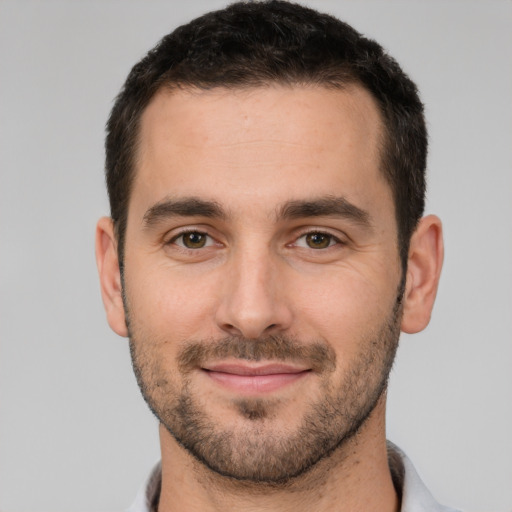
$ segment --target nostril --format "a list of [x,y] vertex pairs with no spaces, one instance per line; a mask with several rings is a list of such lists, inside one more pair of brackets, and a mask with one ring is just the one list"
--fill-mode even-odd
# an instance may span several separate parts
[[222,327],[223,330],[228,333],[232,335],[236,335],[237,336],[242,335],[242,334],[241,330],[234,326],[234,325],[226,323]]

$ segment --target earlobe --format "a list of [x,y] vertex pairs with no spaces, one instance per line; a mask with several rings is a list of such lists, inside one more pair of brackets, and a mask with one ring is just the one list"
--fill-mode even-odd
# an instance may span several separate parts
[[112,220],[107,217],[103,217],[98,222],[96,230],[96,260],[99,274],[102,297],[109,325],[118,335],[126,337],[128,334],[122,296],[122,288],[116,240]]
[[401,327],[402,331],[408,333],[415,333],[421,331],[428,325],[437,291],[442,265],[444,253],[442,230],[442,225],[440,219],[432,214],[421,219],[410,241],[406,286],[403,302],[404,306]]

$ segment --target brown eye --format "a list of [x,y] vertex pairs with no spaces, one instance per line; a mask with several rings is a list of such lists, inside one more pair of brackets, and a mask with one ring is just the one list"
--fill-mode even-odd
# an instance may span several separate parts
[[208,241],[208,235],[204,233],[198,232],[189,232],[181,234],[175,241],[175,243],[189,249],[198,249],[202,248],[206,246]]
[[308,247],[314,249],[324,249],[328,247],[332,244],[333,240],[333,236],[323,233],[310,233],[305,236],[305,241]]

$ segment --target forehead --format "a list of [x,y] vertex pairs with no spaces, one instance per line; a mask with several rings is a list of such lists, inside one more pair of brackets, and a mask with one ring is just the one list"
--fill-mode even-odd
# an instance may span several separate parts
[[342,90],[313,86],[275,86],[247,89],[229,89],[220,87],[209,90],[184,89],[160,90],[142,114],[133,195],[142,195],[147,203],[154,203],[169,195],[210,196],[220,190],[230,190],[240,203],[260,195],[279,201],[301,198],[305,195],[325,195],[336,188],[344,194],[348,190],[353,199],[370,194],[375,187],[388,188],[380,171],[380,150],[383,128],[380,115],[372,96],[360,86],[350,86]]
[[345,140],[363,138],[370,141],[378,141],[382,128],[382,121],[375,101],[369,92],[357,85],[347,85],[343,90],[318,86],[289,86],[276,84],[263,87],[237,89],[221,87],[205,90],[190,88],[168,90],[164,88],[157,92],[142,115],[140,137],[143,143],[152,140],[170,143],[168,136],[172,136],[172,142],[187,145],[198,141],[202,147],[219,143],[235,143],[245,141],[248,136],[260,137],[262,127],[269,137],[275,136],[284,141],[295,142],[316,141],[312,135],[328,132]]

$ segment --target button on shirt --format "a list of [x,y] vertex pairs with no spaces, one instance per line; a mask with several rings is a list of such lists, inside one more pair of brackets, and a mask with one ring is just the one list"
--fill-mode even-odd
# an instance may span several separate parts
[[[401,512],[459,512],[454,509],[443,506],[437,503],[420,478],[411,462],[399,448],[388,441],[388,460],[395,488],[401,497]],[[161,487],[161,467],[159,463],[153,470],[145,485],[139,492],[134,503],[126,512],[156,512],[157,510]]]

